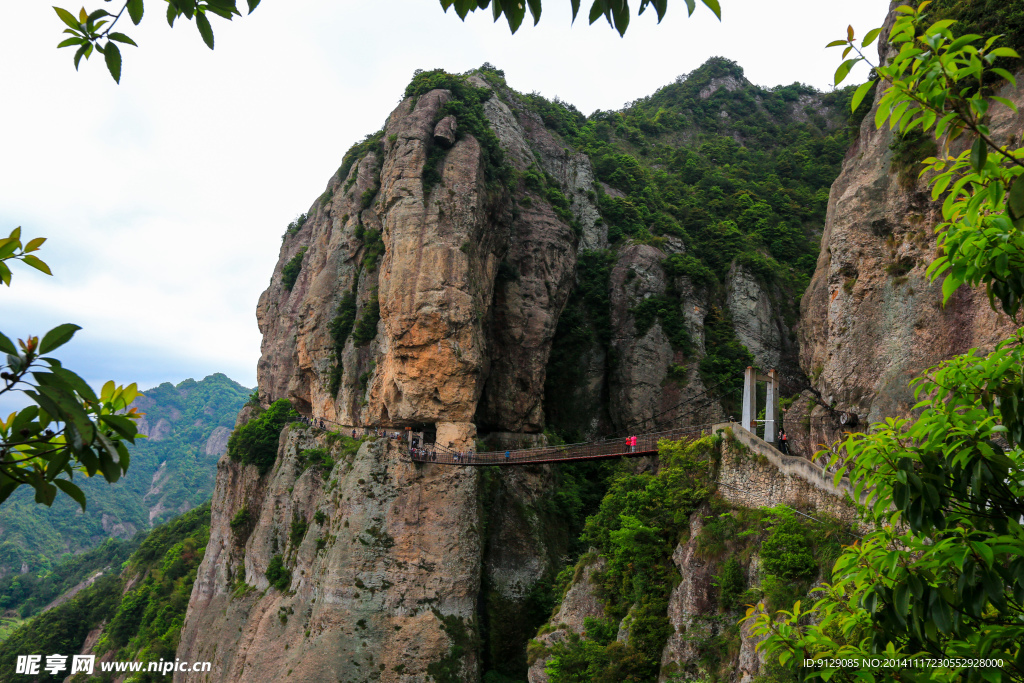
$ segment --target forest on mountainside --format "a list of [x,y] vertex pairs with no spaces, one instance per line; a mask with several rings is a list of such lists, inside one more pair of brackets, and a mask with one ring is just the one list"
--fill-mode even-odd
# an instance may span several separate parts
[[[61,564],[50,578],[25,587],[26,603],[49,600],[55,587],[63,589],[96,570],[103,573],[92,584],[80,590],[70,599],[19,625],[0,644],[0,681],[15,680],[7,676],[14,671],[17,655],[77,654],[81,651],[89,633],[98,627],[104,629],[91,653],[119,661],[173,660],[193,583],[209,537],[210,505],[205,503],[129,542],[112,539],[81,557]],[[36,677],[17,676],[17,680],[35,683],[64,681],[68,672],[52,675],[43,672]],[[132,680],[143,682],[165,680],[162,676],[145,672]],[[114,675],[100,673],[98,667],[90,681],[113,681]],[[88,678],[83,673],[76,678]]]
[[83,514],[77,503],[67,497],[58,497],[51,508],[34,503],[32,491],[24,486],[0,507],[0,577],[29,572],[42,576],[58,564],[65,553],[81,553],[112,537],[127,539],[208,500],[213,490],[216,462],[223,450],[208,453],[207,447],[216,431],[224,447],[238,412],[248,399],[251,392],[219,372],[199,381],[188,379],[175,386],[167,383],[141,393],[134,403],[145,415],[150,437],[137,439],[130,447],[131,459],[129,472],[113,486],[100,479],[75,478],[87,496],[87,509]]

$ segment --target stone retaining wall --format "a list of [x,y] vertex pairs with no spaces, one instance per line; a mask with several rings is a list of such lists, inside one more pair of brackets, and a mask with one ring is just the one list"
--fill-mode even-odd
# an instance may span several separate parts
[[771,507],[784,504],[797,509],[813,508],[849,523],[858,518],[853,502],[853,490],[847,478],[842,479],[838,487],[834,485],[831,475],[825,474],[820,466],[802,458],[785,455],[737,423],[723,423],[713,426],[713,433],[723,429],[722,457],[718,477],[718,495],[729,503],[746,507]]

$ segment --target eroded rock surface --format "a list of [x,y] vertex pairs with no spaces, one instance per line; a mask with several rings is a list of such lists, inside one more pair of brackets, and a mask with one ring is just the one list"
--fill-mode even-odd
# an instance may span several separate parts
[[[815,274],[801,302],[800,363],[825,407],[811,415],[808,427],[802,427],[803,417],[786,423],[788,427],[808,432],[803,438],[812,445],[832,440],[847,427],[839,422],[843,411],[857,414],[861,426],[888,416],[907,415],[915,401],[908,382],[926,367],[976,346],[988,350],[1015,328],[1006,316],[993,312],[983,291],[961,288],[943,305],[940,281],[931,282],[924,272],[937,252],[932,227],[942,221],[938,203],[932,202],[924,182],[918,182],[914,170],[893,168],[893,133],[886,127],[875,129],[873,112],[864,117],[859,136],[847,154],[841,174],[832,186],[820,253]],[[1024,117],[999,106],[990,123],[994,139],[1002,144],[1024,130]],[[1022,90],[1006,85],[999,94],[1021,104],[1024,100]],[[889,48],[882,42],[880,54]]]
[[[211,517],[211,538],[193,590],[179,652],[181,657],[214,662],[210,680],[250,681],[283,680],[290,675],[297,680],[365,680],[368,671],[378,671],[380,681],[425,681],[429,664],[444,660],[462,629],[474,629],[481,552],[476,510],[477,475],[473,470],[416,465],[402,458],[400,445],[384,440],[365,444],[351,460],[339,462],[331,473],[302,468],[296,458],[302,449],[325,445],[307,430],[287,429],[282,436],[281,455],[273,471],[261,479],[254,466],[242,466],[225,458],[220,461]],[[286,588],[271,587],[266,572],[277,556],[292,574]],[[465,681],[475,679],[477,661],[472,654],[458,661]],[[250,526],[232,528],[231,520],[244,508],[254,516]],[[322,524],[316,522],[316,512],[326,515]]]

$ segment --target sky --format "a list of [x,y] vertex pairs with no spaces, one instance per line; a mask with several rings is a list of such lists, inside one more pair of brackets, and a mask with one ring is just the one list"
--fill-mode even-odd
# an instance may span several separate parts
[[[15,263],[12,288],[0,288],[0,330],[12,339],[42,333],[60,323],[73,322],[84,327],[56,356],[97,387],[108,379],[145,388],[221,372],[246,386],[255,387],[261,337],[254,317],[258,298],[269,283],[287,224],[316,201],[350,145],[380,128],[417,68],[463,72],[488,62],[504,70],[510,87],[568,101],[585,113],[620,108],[720,55],[738,62],[752,83],[769,87],[798,81],[828,91],[841,54],[823,47],[853,25],[859,36],[883,22],[889,0],[828,1],[814,0],[722,0],[722,22],[701,4],[689,19],[683,0],[673,0],[660,26],[652,10],[634,19],[623,39],[602,20],[588,27],[585,6],[573,27],[568,0],[547,0],[539,26],[526,22],[515,35],[482,11],[463,22],[431,0],[264,0],[254,13],[229,23],[213,17],[216,50],[206,49],[193,23],[184,20],[172,31],[163,16],[164,3],[150,0],[140,27],[118,24],[140,47],[125,46],[121,85],[114,84],[99,56],[74,69],[72,48],[56,50],[63,26],[47,2],[19,2],[5,8],[6,35],[0,46],[0,234],[22,225],[24,237],[48,237],[39,255],[53,268],[52,278]],[[867,68],[856,69],[846,83],[864,81]],[[0,410],[19,401],[16,397],[0,397]],[[89,11],[104,4],[90,0]]]

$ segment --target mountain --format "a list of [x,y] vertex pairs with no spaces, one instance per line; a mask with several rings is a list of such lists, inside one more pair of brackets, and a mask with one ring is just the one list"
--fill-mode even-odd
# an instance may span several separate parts
[[[236,681],[292,677],[297,680],[524,681],[528,674],[527,644],[558,605],[591,541],[580,535],[615,486],[646,487],[659,464],[649,461],[469,471],[407,462],[400,445],[382,439],[354,442],[341,434],[287,423],[286,407],[342,425],[422,429],[451,447],[581,438],[721,420],[735,407],[742,369],[753,362],[779,368],[794,392],[803,385],[795,339],[797,299],[814,270],[828,193],[852,136],[848,90],[824,95],[799,84],[771,90],[752,86],[735,63],[715,58],[693,73],[618,112],[582,116],[569,105],[513,92],[493,66],[464,75],[418,71],[383,129],[349,150],[321,197],[285,231],[278,264],[257,308],[264,343],[258,368],[260,405],[241,412],[231,455],[221,457],[211,511],[210,541],[193,590],[177,657],[212,662],[214,679]],[[709,494],[674,490],[685,482],[677,476],[665,492],[686,501],[652,557],[660,573],[649,617],[664,625],[677,533]],[[664,627],[642,649],[644,677],[658,669]],[[695,458],[726,457],[723,446],[704,442]],[[783,522],[760,517],[761,530]],[[621,620],[630,610],[611,606]]]
[[[29,602],[50,601],[56,587],[61,594],[46,610],[13,630],[0,644],[0,681],[60,682],[68,677],[68,670],[52,675],[44,671],[35,677],[14,674],[17,656],[34,654],[45,656],[56,654],[71,655],[88,652],[97,655],[94,676],[79,675],[73,678],[94,681],[111,681],[124,677],[102,672],[102,664],[112,661],[156,661],[162,658],[173,661],[187,601],[209,534],[209,504],[203,504],[178,517],[139,534],[130,542],[109,539],[92,551],[66,559],[43,581],[24,587],[23,597]],[[157,681],[163,676],[143,672],[135,681]]]
[[50,509],[35,503],[30,490],[18,490],[0,508],[0,578],[16,574],[45,572],[66,553],[82,553],[110,537],[128,539],[141,530],[147,530],[208,500],[213,489],[216,459],[225,451],[229,433],[238,413],[251,392],[219,372],[198,382],[189,378],[176,386],[166,383],[141,393],[133,405],[145,413],[139,429],[146,437],[130,447],[132,460],[127,475],[114,485],[86,479],[79,482],[89,502],[83,514],[77,504],[65,497],[59,497]]
[[849,120],[849,89],[823,95],[799,84],[765,90],[750,84],[737,64],[718,58],[621,111],[583,116],[569,105],[511,91],[500,71],[488,66],[465,77],[441,72],[418,72],[384,128],[350,150],[322,196],[287,229],[274,276],[256,311],[265,340],[258,370],[262,402],[286,396],[303,410],[347,424],[426,425],[448,439],[471,443],[475,432],[535,434],[547,429],[571,440],[624,430],[712,420],[735,410],[741,370],[752,361],[781,370],[790,388],[802,387],[795,341],[797,301],[813,270],[830,186],[856,128]]

